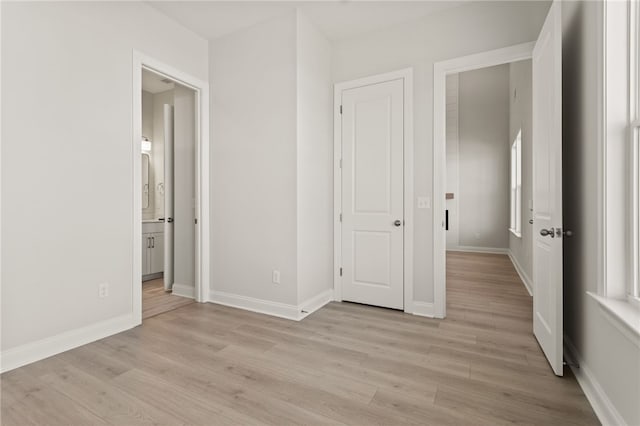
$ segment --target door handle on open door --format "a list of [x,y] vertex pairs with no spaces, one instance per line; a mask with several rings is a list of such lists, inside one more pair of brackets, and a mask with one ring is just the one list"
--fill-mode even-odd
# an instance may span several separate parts
[[551,229],[541,229],[540,231],[540,235],[543,236],[550,236],[551,238],[555,238],[555,229],[553,228],[549,228]]
[[400,220],[397,220],[393,222],[394,226],[399,227],[403,224],[402,223]]

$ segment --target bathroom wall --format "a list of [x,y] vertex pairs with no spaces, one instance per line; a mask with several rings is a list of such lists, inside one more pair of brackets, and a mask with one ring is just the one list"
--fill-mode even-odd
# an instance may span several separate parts
[[[154,95],[152,93],[142,90],[142,135],[150,140],[153,140],[153,122],[154,118],[153,111],[153,99]],[[154,189],[156,180],[154,174],[155,167],[153,165],[153,158],[150,158],[149,175],[148,179],[149,185],[149,203],[148,208],[142,208],[142,220],[150,220],[154,218],[155,214],[154,200],[155,198]]]

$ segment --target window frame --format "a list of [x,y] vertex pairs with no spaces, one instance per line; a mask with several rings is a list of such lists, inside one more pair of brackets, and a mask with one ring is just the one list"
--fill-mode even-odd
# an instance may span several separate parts
[[510,195],[510,222],[509,231],[518,238],[522,238],[522,151],[522,129],[520,128],[517,133],[515,138],[511,144],[510,153],[510,187],[509,191]]

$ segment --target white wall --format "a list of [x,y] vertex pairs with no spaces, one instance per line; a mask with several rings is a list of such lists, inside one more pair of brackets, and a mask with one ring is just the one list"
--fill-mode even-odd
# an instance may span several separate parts
[[[212,222],[212,290],[287,304],[297,304],[296,167],[297,162],[296,143],[296,13],[289,13],[283,16],[210,42],[211,92],[211,123],[212,195],[211,200]],[[281,272],[281,284],[272,284],[272,272],[275,268]]]
[[195,287],[195,199],[196,147],[195,134],[196,124],[195,93],[192,89],[176,84],[174,90],[174,230],[174,284],[178,284],[191,287]]
[[459,247],[472,247],[486,249],[508,249],[510,218],[509,200],[510,170],[509,114],[509,65],[505,64],[462,73],[458,74],[459,84],[458,98],[459,102],[458,178],[459,233],[458,238]]
[[[99,325],[108,320],[123,319],[118,324],[132,327],[132,285],[140,285],[139,277],[133,280],[133,231],[132,84],[132,48],[141,51],[203,80],[208,81],[207,42],[181,27],[146,4],[118,2],[2,3],[2,104],[12,106],[2,110],[2,351],[18,351],[18,347],[80,328]],[[109,297],[98,298],[98,283],[110,282]]]
[[298,101],[297,122],[297,173],[298,177],[297,196],[298,227],[297,231],[298,281],[299,287],[297,303],[301,303],[325,291],[333,288],[333,210],[327,207],[333,206],[333,89],[331,79],[331,46],[326,39],[302,13],[297,14],[297,97]]
[[595,402],[601,405],[603,396],[609,400],[612,406],[628,425],[640,425],[640,349],[607,318],[594,299],[587,295],[587,291],[598,293],[598,264],[603,261],[598,256],[598,203],[597,195],[598,141],[598,122],[602,120],[597,111],[598,99],[598,63],[604,59],[597,54],[598,35],[599,4],[595,2],[562,2],[563,28],[563,199],[564,228],[574,231],[573,237],[564,239],[564,309],[565,341],[580,359],[580,378],[600,388]]
[[[334,82],[338,82],[409,67],[414,68],[414,180],[415,196],[432,196],[432,171],[433,63],[439,61],[534,40],[536,39],[548,9],[548,2],[496,2],[469,5],[444,11],[423,19],[334,43],[332,65]],[[433,291],[432,210],[416,208],[414,212],[414,256],[416,260],[414,264],[414,300],[433,302]]]
[[459,243],[459,221],[458,208],[460,195],[458,184],[459,162],[458,154],[459,148],[459,99],[458,95],[459,87],[459,78],[458,74],[451,74],[446,77],[446,193],[453,194],[453,198],[446,200],[446,208],[448,211],[448,221],[449,225],[446,234],[446,248],[450,249],[458,247]]
[[530,59],[509,64],[509,84],[510,112],[509,137],[510,145],[515,139],[521,128],[522,170],[522,229],[520,238],[509,232],[509,249],[521,272],[530,283],[532,275],[532,249],[533,245],[532,232],[533,228],[529,222],[532,217],[532,212],[530,208],[530,203],[532,199],[532,93],[532,63]]
[[[210,42],[211,79],[213,184],[212,292],[231,295],[240,305],[248,298],[257,299],[265,309],[281,303],[293,310],[333,287],[333,243],[332,230],[333,168],[331,54],[330,44],[305,16],[296,11]],[[275,268],[281,272],[281,284],[272,284],[272,272]]]

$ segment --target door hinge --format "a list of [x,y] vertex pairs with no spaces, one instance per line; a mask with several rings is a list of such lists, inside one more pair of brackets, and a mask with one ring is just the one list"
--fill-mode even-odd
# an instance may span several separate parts
[[339,168],[342,169],[342,159],[340,159],[339,162]]
[[196,218],[195,217],[194,221],[197,226],[198,223],[198,219]]
[[341,277],[343,274],[343,269],[344,268],[340,267],[340,271],[339,272]]
[[342,114],[343,112],[343,108],[341,104],[339,107],[339,113]]
[[342,213],[340,213],[339,216],[339,221],[342,222]]

